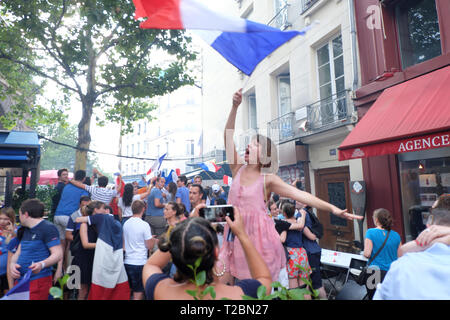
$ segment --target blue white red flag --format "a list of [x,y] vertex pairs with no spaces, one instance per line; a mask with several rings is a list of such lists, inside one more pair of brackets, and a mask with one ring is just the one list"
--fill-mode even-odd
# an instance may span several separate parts
[[28,270],[24,277],[9,291],[0,300],[29,300],[30,298],[30,279],[32,271]]
[[146,177],[147,182],[149,182],[151,177],[151,173],[154,172],[158,171],[161,166],[162,162],[167,154],[168,153],[164,153],[159,159],[156,159],[148,171]]
[[213,172],[218,172],[221,167],[216,165],[215,160],[211,160],[200,164],[200,166],[203,170]]
[[178,179],[178,176],[174,170],[172,169],[166,177],[163,172],[162,177],[164,177],[165,181],[165,185],[167,185],[171,182],[172,182],[176,183]]
[[232,177],[225,175],[223,177],[223,183],[226,185],[230,186],[232,183]]
[[140,28],[159,29],[185,29],[208,30],[208,32],[203,32],[199,35],[228,61],[244,73],[250,75],[260,62],[279,47],[298,35],[304,35],[309,27],[300,31],[296,30],[283,31],[266,25],[237,17],[228,16],[220,12],[215,12],[197,0],[133,0],[136,9],[135,14],[136,19],[146,17],[147,19],[140,24]]
[[98,231],[98,238],[96,244],[92,273],[92,280],[88,300],[130,300],[130,289],[123,259],[123,249],[122,226],[112,215],[106,214],[97,214],[89,217],[89,224],[95,225]]

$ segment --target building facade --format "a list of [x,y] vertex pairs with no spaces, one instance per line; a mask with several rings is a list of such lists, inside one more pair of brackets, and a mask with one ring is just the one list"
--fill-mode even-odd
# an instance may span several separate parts
[[[403,241],[413,240],[424,227],[430,207],[440,194],[450,192],[450,145],[448,141],[450,126],[450,105],[448,97],[450,74],[450,2],[443,0],[384,1],[372,0],[357,0],[355,4],[355,10],[361,67],[361,87],[357,90],[354,101],[360,121],[367,117],[366,123],[380,121],[379,131],[390,131],[389,137],[370,143],[372,147],[388,148],[388,143],[400,142],[396,152],[384,155],[380,148],[372,157],[362,157],[363,173],[367,188],[367,221],[369,227],[373,227],[372,213],[375,208],[384,207],[392,212],[394,217],[394,229],[401,234]],[[365,134],[361,133],[358,150],[367,152],[369,136],[367,129]],[[377,115],[383,112],[382,108],[386,108],[384,119],[377,120]],[[382,121],[393,124],[390,129]],[[411,138],[411,142],[400,140]],[[361,123],[356,126],[354,134]]]
[[156,98],[154,102],[158,107],[152,114],[154,120],[150,122],[146,120],[141,120],[134,123],[134,132],[122,137],[122,155],[129,157],[121,159],[121,170],[125,181],[140,181],[142,176],[146,176],[147,172],[152,165],[155,159],[165,154],[167,159],[163,161],[160,171],[180,168],[180,172],[186,172],[191,168],[186,165],[201,152],[201,146],[198,142],[201,135],[201,90],[195,86],[185,86],[166,96]]
[[[205,136],[205,148],[223,147],[223,131],[231,106],[233,93],[243,87],[243,103],[239,108],[236,124],[235,142],[242,154],[253,133],[259,133],[269,137],[278,145],[279,168],[278,175],[288,183],[301,178],[306,190],[325,200],[352,211],[350,191],[350,182],[363,180],[362,160],[339,161],[337,149],[357,121],[357,116],[352,99],[360,81],[358,55],[352,1],[296,0],[292,1],[274,0],[242,1],[229,2],[228,13],[285,30],[300,30],[308,26],[313,26],[304,36],[298,36],[279,48],[260,63],[250,77],[245,76],[228,63],[214,51],[205,49],[203,73],[203,124],[210,137]],[[360,238],[359,225],[339,218],[327,212],[316,212],[325,226],[325,234],[320,243],[323,248],[352,250],[353,240]]]

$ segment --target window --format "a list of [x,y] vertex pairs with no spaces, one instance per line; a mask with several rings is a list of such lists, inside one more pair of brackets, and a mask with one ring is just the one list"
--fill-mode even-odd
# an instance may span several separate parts
[[257,115],[256,100],[256,96],[253,94],[248,96],[248,115],[249,121],[248,125],[249,129],[257,129]]
[[138,135],[142,134],[141,133],[141,124],[138,124]]
[[140,162],[136,163],[136,172],[139,173],[140,169],[140,163],[138,163]]
[[[341,34],[317,50],[318,79],[319,81],[319,94],[321,102],[320,109],[320,117],[322,124],[330,123],[334,120],[336,114],[338,118],[342,118],[346,116],[345,89],[344,66],[343,55],[342,38]],[[333,100],[333,96],[337,97]]]
[[443,148],[431,150],[403,153],[398,155],[403,214],[403,222],[405,230],[406,242],[416,238],[420,232],[424,230],[428,219],[431,207],[439,196],[443,194],[450,193],[450,152],[449,148]]
[[279,109],[279,115],[282,116],[290,112],[291,112],[291,100],[290,83],[290,79],[289,75],[285,76],[282,76],[278,77],[278,87]]
[[132,163],[130,165],[130,169],[132,175],[134,172],[134,167]]
[[126,150],[126,155],[129,156],[130,156],[129,151],[129,145],[127,145],[126,148],[127,152]]
[[131,156],[132,156],[136,155],[134,153],[134,144],[132,144],[131,149]]
[[186,140],[186,155],[193,156],[194,154],[194,140]]
[[438,56],[442,54],[441,46],[439,25],[435,0],[409,0],[400,2],[396,7],[395,12],[399,37],[399,44],[402,62],[402,66],[404,69],[408,67],[425,61]]
[[270,24],[276,27],[283,30],[287,28],[289,24],[288,23],[287,21],[288,17],[288,10],[287,12],[288,1],[286,0],[274,0],[274,13],[275,11],[273,23]]
[[138,141],[137,146],[137,154],[139,157],[140,153],[140,144]]
[[128,169],[128,164],[125,165],[125,170],[126,174],[129,174]]

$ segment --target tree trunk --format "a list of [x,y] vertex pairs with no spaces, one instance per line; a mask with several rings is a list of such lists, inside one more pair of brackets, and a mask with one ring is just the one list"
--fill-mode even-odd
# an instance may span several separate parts
[[[93,112],[93,102],[89,103],[89,101],[83,101],[82,112],[82,117],[78,125],[78,142],[77,147],[84,149],[89,149],[91,140],[90,131],[90,127],[91,119]],[[81,170],[86,170],[87,164],[87,151],[77,150],[76,153],[75,167],[74,171]]]
[[[93,46],[91,30],[89,27],[86,32],[85,43],[88,56],[88,67],[86,76],[87,90],[87,94],[81,97],[82,105],[82,117],[78,126],[78,141],[77,148],[88,149],[91,141],[90,130],[91,119],[93,114],[93,109],[96,98],[96,81],[95,77],[97,57]],[[86,170],[87,166],[87,151],[77,150],[76,155],[75,170]],[[95,25],[92,22],[91,26]]]

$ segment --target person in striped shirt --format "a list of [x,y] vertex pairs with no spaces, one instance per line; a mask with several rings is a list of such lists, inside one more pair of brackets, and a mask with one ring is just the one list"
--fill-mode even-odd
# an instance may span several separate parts
[[98,175],[98,186],[90,186],[83,183],[75,180],[71,180],[70,182],[77,187],[85,190],[91,194],[91,200],[95,201],[100,201],[108,205],[110,204],[114,197],[120,194],[120,185],[116,185],[116,188],[112,190],[105,187],[108,185],[108,177],[101,174],[98,170],[94,168],[93,172]]

